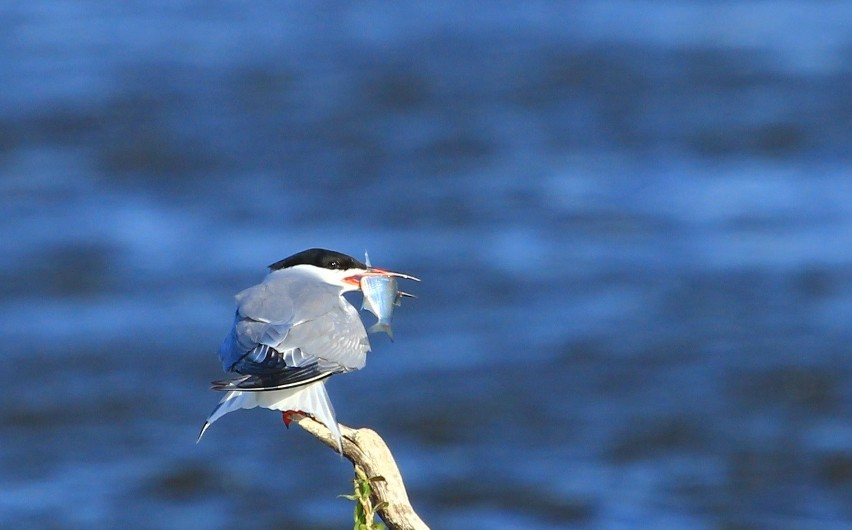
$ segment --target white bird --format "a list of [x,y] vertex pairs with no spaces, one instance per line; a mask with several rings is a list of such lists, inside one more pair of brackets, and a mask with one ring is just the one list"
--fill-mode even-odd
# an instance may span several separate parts
[[386,276],[417,279],[407,275],[369,266],[347,255],[324,249],[308,249],[270,265],[270,272],[262,282],[236,295],[237,308],[233,327],[219,348],[218,354],[225,371],[241,374],[239,378],[212,382],[212,389],[228,392],[208,417],[198,437],[199,441],[211,424],[233,410],[260,407],[283,411],[285,424],[289,424],[289,414],[295,412],[307,413],[328,427],[337,440],[338,450],[342,452],[341,436],[333,408],[325,388],[325,380],[332,375],[360,369],[364,366],[370,346],[366,331],[357,310],[343,297],[344,293],[359,290],[361,279],[366,276]]

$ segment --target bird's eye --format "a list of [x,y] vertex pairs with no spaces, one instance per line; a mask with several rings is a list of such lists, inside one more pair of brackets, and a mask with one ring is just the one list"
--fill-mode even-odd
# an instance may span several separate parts
[[332,260],[329,264],[329,267],[335,269],[336,269],[340,268],[341,264],[340,261],[336,260]]

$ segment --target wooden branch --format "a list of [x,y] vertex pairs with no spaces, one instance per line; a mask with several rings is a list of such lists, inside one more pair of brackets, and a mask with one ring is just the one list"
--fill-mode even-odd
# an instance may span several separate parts
[[[375,431],[366,428],[354,429],[340,424],[343,454],[353,465],[361,468],[368,478],[380,476],[386,480],[374,482],[372,486],[373,506],[384,506],[378,510],[378,514],[390,530],[429,530],[427,525],[420,519],[410,504],[401,475],[391,452],[383,440]],[[337,444],[335,439],[327,428],[321,423],[306,416],[294,414],[293,419],[301,427],[337,453]]]

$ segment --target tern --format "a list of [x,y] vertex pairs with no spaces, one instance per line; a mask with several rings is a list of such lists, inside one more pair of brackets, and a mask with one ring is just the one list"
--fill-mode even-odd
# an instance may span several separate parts
[[198,437],[199,441],[211,424],[229,412],[257,407],[282,411],[285,424],[289,426],[291,413],[302,412],[312,416],[326,426],[336,438],[338,451],[342,453],[341,435],[333,408],[324,384],[330,376],[363,368],[371,345],[357,309],[344,298],[345,293],[360,290],[361,279],[370,276],[396,277],[417,280],[412,276],[366,265],[351,256],[325,249],[314,248],[300,252],[270,265],[270,272],[262,282],[236,295],[237,308],[232,328],[217,352],[225,371],[240,374],[237,378],[212,382],[212,389],[228,392],[205,421]]

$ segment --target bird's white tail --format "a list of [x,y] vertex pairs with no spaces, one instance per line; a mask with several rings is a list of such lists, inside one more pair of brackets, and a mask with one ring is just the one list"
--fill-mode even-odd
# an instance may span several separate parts
[[209,416],[202,428],[198,438],[198,442],[211,424],[226,414],[235,410],[253,408],[258,406],[274,410],[286,411],[290,410],[305,412],[324,424],[331,432],[337,442],[338,450],[342,455],[342,446],[341,435],[333,407],[326,391],[324,381],[319,381],[304,386],[274,391],[229,391]]

